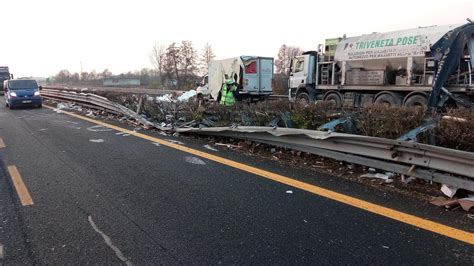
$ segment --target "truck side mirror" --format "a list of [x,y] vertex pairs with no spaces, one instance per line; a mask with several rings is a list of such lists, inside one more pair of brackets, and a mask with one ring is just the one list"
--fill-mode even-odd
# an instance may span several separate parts
[[43,88],[40,84],[39,89],[40,90],[44,89]]

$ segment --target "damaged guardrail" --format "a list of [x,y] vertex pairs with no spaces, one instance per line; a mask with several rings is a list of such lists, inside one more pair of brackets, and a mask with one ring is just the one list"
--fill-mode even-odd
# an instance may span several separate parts
[[97,95],[86,93],[80,93],[43,89],[42,93],[44,97],[71,101],[81,104],[99,107],[104,110],[122,114],[133,118],[148,127],[153,127],[164,130],[172,130],[177,132],[219,136],[253,141],[310,153],[316,155],[393,172],[434,182],[474,191],[474,153],[467,152],[402,140],[396,140],[333,132],[329,131],[318,131],[288,128],[268,127],[224,127],[202,128],[168,128],[160,127],[140,116],[135,112],[119,104],[110,101],[106,98]]
[[449,185],[474,191],[474,153],[466,152],[412,142],[330,132],[287,128],[251,127],[220,127],[218,128],[177,128],[176,131],[182,133],[191,133],[226,137],[249,140],[268,144],[301,151],[334,159],[381,169],[419,178],[430,181]]
[[119,104],[112,102],[104,97],[89,93],[79,93],[67,91],[63,91],[51,89],[44,89],[40,92],[43,97],[55,99],[66,100],[74,102],[94,108],[96,108],[116,114],[121,114],[133,118],[137,121],[145,126],[150,127],[155,127],[155,125],[151,122],[142,117],[135,112]]

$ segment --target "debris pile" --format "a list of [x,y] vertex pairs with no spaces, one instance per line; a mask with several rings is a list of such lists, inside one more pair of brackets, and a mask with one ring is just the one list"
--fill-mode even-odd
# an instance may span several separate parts
[[469,212],[474,211],[474,195],[471,195],[471,196],[463,198],[446,199],[445,197],[433,197],[430,201],[431,204],[451,210],[455,210],[461,207],[464,211]]

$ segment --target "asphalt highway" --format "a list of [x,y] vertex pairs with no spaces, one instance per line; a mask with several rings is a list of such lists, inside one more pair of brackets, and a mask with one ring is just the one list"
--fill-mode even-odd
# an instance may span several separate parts
[[[439,264],[474,265],[474,220],[470,223],[459,213],[446,211],[417,200],[377,190],[339,178],[296,167],[281,165],[274,161],[248,156],[215,146],[213,150],[206,149],[204,140],[192,138],[166,136],[154,131],[134,130],[151,138],[146,138],[127,133],[134,127],[111,121],[104,122],[125,129],[121,131],[47,108],[32,108],[8,110],[0,97],[0,216],[0,260],[7,264],[231,264]],[[253,173],[238,167],[232,167],[233,162],[280,175],[394,210],[447,226],[435,232],[405,222],[401,219],[391,218],[378,214],[378,209],[368,211],[300,188],[264,177],[257,170]],[[170,143],[229,160],[227,164],[181,149],[163,144]],[[457,238],[448,232],[451,228],[460,230],[461,236]]]

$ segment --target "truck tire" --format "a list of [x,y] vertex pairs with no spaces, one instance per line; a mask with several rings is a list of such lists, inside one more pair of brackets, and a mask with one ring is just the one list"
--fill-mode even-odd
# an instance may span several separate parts
[[334,102],[335,107],[338,108],[342,107],[342,96],[337,92],[328,92],[323,96],[323,100],[326,101],[330,102]]
[[426,95],[420,94],[412,94],[414,95],[410,95],[405,99],[404,104],[404,106],[410,108],[419,108],[423,110],[426,110],[427,108],[427,103],[428,101]]
[[396,94],[392,92],[384,91],[386,92],[382,92],[377,95],[374,102],[375,105],[381,105],[389,107],[400,107],[401,105],[401,97],[400,97]]
[[310,101],[310,98],[308,93],[306,92],[299,92],[296,97],[296,101],[298,104],[305,105],[303,106],[309,105]]

